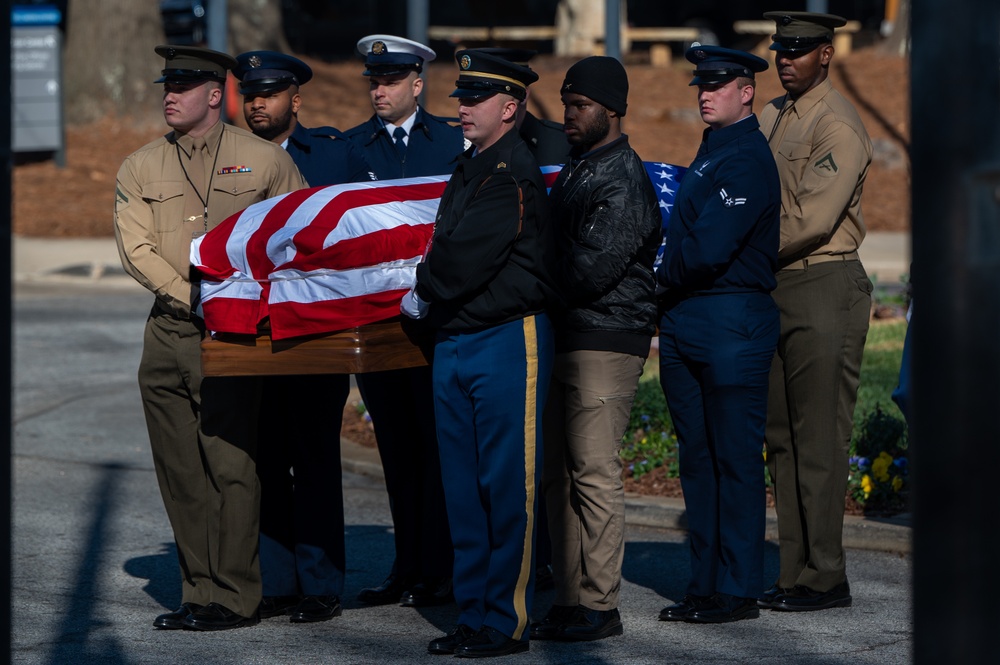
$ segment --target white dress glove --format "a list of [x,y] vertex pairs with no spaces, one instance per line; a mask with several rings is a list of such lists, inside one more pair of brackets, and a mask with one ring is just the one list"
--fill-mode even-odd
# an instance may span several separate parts
[[430,303],[423,300],[416,294],[416,287],[412,287],[408,293],[403,296],[400,306],[401,313],[413,319],[423,319],[427,314]]

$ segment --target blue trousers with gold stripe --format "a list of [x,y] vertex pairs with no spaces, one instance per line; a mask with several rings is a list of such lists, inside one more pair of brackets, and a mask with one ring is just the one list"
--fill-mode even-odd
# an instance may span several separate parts
[[440,458],[448,517],[454,548],[454,594],[460,610],[459,622],[477,630],[485,624],[517,640],[526,640],[533,588],[533,559],[536,501],[535,491],[541,470],[542,450],[541,422],[554,356],[553,332],[547,315],[541,314],[472,333],[440,333],[434,350],[433,381]]

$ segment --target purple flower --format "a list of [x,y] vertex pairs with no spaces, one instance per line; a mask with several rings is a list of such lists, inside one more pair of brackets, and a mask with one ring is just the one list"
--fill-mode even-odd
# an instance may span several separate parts
[[857,460],[857,464],[859,468],[865,468],[870,466],[870,460],[866,457],[859,457]]
[[645,423],[650,421],[650,416],[646,414],[642,414],[644,415],[641,415],[640,420]]
[[860,458],[857,456],[851,456],[849,459],[849,465],[857,465]]
[[903,470],[907,469],[908,462],[905,457],[900,456],[893,460],[893,464]]

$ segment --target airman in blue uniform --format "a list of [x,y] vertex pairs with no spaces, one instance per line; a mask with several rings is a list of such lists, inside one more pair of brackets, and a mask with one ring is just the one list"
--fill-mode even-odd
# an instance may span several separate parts
[[700,114],[707,125],[698,154],[681,182],[668,227],[663,262],[657,270],[657,282],[664,290],[664,311],[660,326],[660,378],[680,443],[680,474],[689,524],[691,578],[685,598],[661,611],[660,620],[718,623],[759,617],[756,601],[762,590],[765,507],[762,449],[767,411],[768,376],[779,333],[778,310],[770,294],[776,284],[781,194],[776,165],[752,109],[755,86],[754,74],[767,68],[767,62],[750,54],[720,47],[694,45],[685,56],[698,65],[690,85],[697,85]]
[[[261,565],[263,584],[262,619],[287,614],[294,623],[324,621],[340,615],[346,565],[340,447],[341,418],[350,391],[349,375],[270,376],[264,379],[262,408],[258,422],[259,449],[257,470],[261,485]],[[311,187],[375,179],[362,153],[332,126],[309,130],[296,120],[301,104],[300,87],[312,78],[312,70],[298,58],[271,51],[256,51],[239,54],[234,74],[239,80],[246,121],[256,135],[284,146]]]
[[[433,407],[430,367],[364,373],[357,376],[358,387],[371,417],[384,470],[394,527],[395,559],[391,572],[380,585],[363,589],[357,599],[368,604],[398,603],[415,607],[451,602],[452,546],[445,511]],[[456,159],[465,146],[461,130],[419,108],[417,98],[423,88],[422,67],[436,56],[433,50],[417,42],[389,35],[370,35],[359,40],[357,47],[366,64],[364,75],[369,78],[371,102],[375,113],[370,120],[345,132],[350,140],[363,151],[379,180],[448,174],[454,170]]]

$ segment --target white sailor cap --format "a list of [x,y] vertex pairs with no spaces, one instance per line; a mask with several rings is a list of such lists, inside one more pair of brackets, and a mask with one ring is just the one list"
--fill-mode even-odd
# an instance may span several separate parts
[[424,63],[432,61],[436,56],[435,52],[427,46],[414,41],[393,35],[376,34],[364,37],[358,41],[357,46],[358,52],[365,57],[366,71],[362,74],[366,76],[377,75],[389,75],[412,71],[421,72]]

